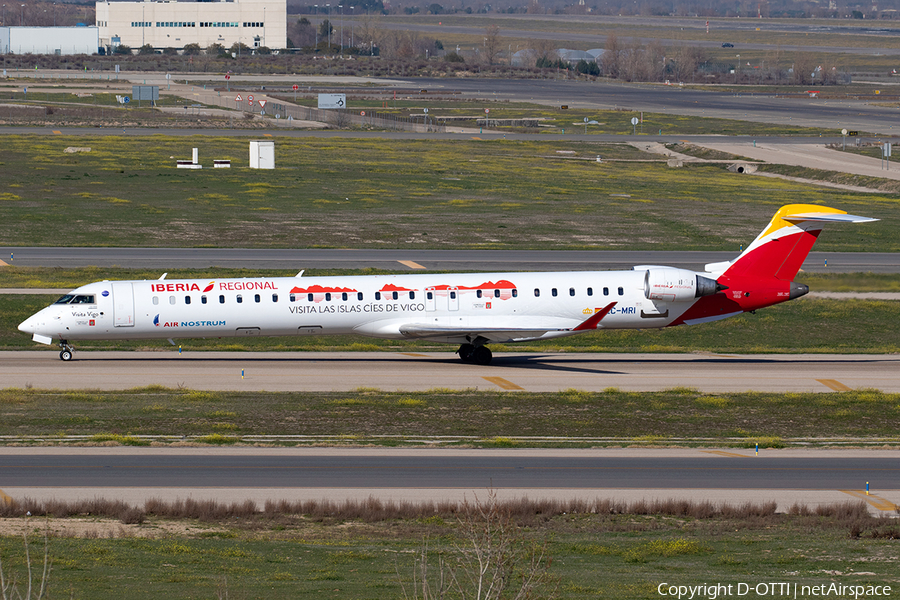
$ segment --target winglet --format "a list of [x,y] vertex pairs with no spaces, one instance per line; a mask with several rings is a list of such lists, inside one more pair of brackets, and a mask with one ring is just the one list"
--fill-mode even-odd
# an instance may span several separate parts
[[614,308],[617,302],[613,302],[601,309],[596,309],[593,315],[571,330],[573,331],[583,331],[596,329],[601,320]]

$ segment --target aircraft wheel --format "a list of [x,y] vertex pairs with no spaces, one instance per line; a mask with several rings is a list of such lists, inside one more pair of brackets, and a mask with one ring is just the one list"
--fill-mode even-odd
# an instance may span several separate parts
[[66,361],[70,361],[73,357],[73,353],[69,350],[65,349],[60,352],[59,356],[61,360]]
[[490,350],[485,346],[480,346],[473,351],[472,355],[472,359],[476,364],[481,365],[489,365],[492,359],[492,354]]
[[457,352],[463,362],[471,362],[473,359],[473,353],[475,349],[474,345],[470,344],[462,344]]

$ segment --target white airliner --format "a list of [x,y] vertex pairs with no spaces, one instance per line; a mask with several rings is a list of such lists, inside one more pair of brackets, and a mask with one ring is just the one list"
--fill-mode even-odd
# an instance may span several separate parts
[[201,338],[335,334],[352,334],[393,339],[425,339],[459,345],[460,359],[486,365],[493,357],[486,344],[530,341],[566,336],[599,329],[657,328],[715,321],[803,296],[809,287],[792,282],[825,223],[858,223],[876,220],[817,205],[787,205],[778,210],[766,229],[734,260],[706,265],[704,273],[663,266],[641,265],[629,271],[543,272],[315,277],[290,277],[196,280],[155,280],[95,282],[78,288],[26,320],[18,327],[43,345],[59,339],[61,360],[72,360],[72,341]]

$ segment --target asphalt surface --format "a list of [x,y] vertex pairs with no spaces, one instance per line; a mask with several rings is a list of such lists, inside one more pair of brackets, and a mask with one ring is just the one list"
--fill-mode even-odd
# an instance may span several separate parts
[[[0,247],[0,260],[19,266],[72,268],[90,266],[160,269],[221,267],[256,269],[352,269],[371,268],[415,271],[419,269],[399,262],[411,261],[423,268],[431,270],[500,272],[507,271],[610,270],[631,269],[634,265],[654,264],[703,270],[705,264],[734,259],[739,252],[671,251],[563,251],[517,250],[502,251],[460,250],[274,249],[246,249],[232,248],[210,249],[186,248],[64,248],[42,247]],[[855,253],[811,252],[802,268],[808,272],[857,272],[900,273],[900,253]]]
[[682,386],[713,393],[751,391],[776,392],[824,392],[873,387],[886,392],[900,393],[900,355],[777,355],[521,353],[495,353],[490,367],[461,363],[449,345],[447,352],[305,352],[301,353],[253,352],[178,352],[177,348],[155,352],[77,352],[74,360],[66,363],[59,359],[57,350],[0,352],[0,379],[4,386],[23,388],[115,390],[154,385],[204,390],[265,391],[351,391],[361,387],[389,390],[424,391],[435,388],[505,390],[552,392],[573,388],[597,392],[611,386],[630,391],[657,391]]
[[866,481],[876,481],[878,489],[900,489],[900,461],[895,457],[766,458],[744,451],[744,457],[697,454],[691,457],[594,457],[572,456],[553,457],[478,456],[394,456],[361,454],[350,456],[318,456],[303,452],[295,456],[250,455],[230,456],[186,456],[173,452],[167,455],[135,454],[96,456],[82,454],[76,451],[63,455],[10,456],[0,453],[0,479],[3,487],[61,486],[66,487],[202,487],[226,485],[231,488],[314,487],[435,487],[476,488],[501,487],[589,489],[633,487],[712,489],[726,488],[831,490],[857,488]]
[[535,499],[607,498],[628,501],[674,498],[737,504],[775,501],[782,512],[796,502],[812,505],[850,501],[865,501],[871,512],[892,515],[900,498],[900,464],[897,451],[761,450],[758,456],[752,450],[674,449],[531,450],[256,448],[152,448],[141,450],[119,448],[0,448],[0,494],[15,498],[66,499],[116,498],[139,504],[149,497],[171,500],[188,497],[229,502],[251,499],[261,504],[268,499],[369,499],[403,501],[483,499],[491,489],[502,499],[527,497]]
[[[472,102],[474,108],[489,107],[497,102],[524,102],[559,108],[566,105],[570,109],[618,110],[728,119],[789,126],[817,128],[839,141],[841,128],[880,136],[900,134],[900,125],[895,130],[896,110],[888,104],[897,100],[886,91],[878,96],[830,99],[798,95],[786,96],[769,93],[738,93],[697,90],[679,86],[598,81],[466,78],[415,78],[407,79],[347,78],[331,79],[317,77],[311,79],[308,89],[349,94],[371,96],[377,92],[389,94],[396,90],[399,97],[412,94],[418,99],[423,88],[431,99],[447,98]],[[225,135],[258,137],[266,134],[295,136],[409,138],[408,134],[306,131],[286,130],[273,124],[271,130],[196,130],[180,129],[162,130],[103,128],[8,127],[2,129],[11,133],[26,133],[80,135]],[[262,75],[241,78],[248,91],[266,85],[266,93],[287,92],[291,85],[304,78],[296,76]],[[619,135],[576,135],[583,130],[579,123],[573,123],[572,129],[565,134],[566,139],[584,139],[596,141],[626,141],[633,130],[626,125]],[[642,127],[634,139],[668,141],[691,138],[672,131],[648,130]],[[138,83],[165,85],[164,73],[125,73],[120,76]],[[184,87],[209,81],[210,75],[178,73],[174,78]],[[553,139],[557,134],[534,135],[506,134],[517,139]],[[452,134],[416,134],[429,138],[453,139]],[[32,75],[54,77],[52,71]],[[455,134],[467,140],[473,134]],[[71,85],[74,80],[62,80]],[[485,133],[488,138],[498,135]]]

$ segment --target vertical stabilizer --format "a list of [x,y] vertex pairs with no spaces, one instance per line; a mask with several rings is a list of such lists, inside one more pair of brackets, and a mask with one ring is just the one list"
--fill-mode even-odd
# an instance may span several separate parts
[[777,211],[769,224],[738,258],[733,261],[723,274],[728,277],[753,278],[774,278],[785,281],[793,280],[814,244],[825,223],[854,223],[878,221],[872,218],[850,215],[843,211],[823,206],[803,204],[785,205]]

